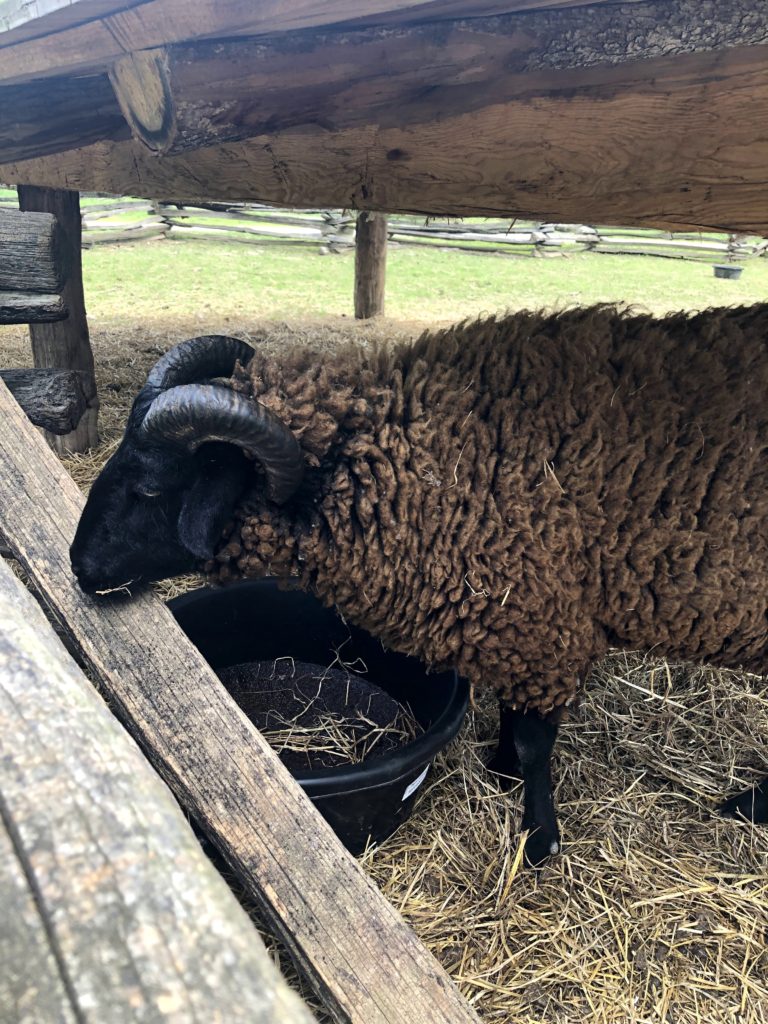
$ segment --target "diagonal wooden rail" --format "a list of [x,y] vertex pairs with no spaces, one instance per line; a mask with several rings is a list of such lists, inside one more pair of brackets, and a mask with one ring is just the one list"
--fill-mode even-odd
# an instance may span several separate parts
[[440,966],[346,852],[264,740],[238,709],[203,659],[182,633],[163,603],[147,592],[132,600],[102,603],[81,594],[69,569],[68,549],[83,502],[77,487],[0,382],[0,533],[28,573],[120,718],[183,806],[209,835],[285,943],[336,1021],[356,1024],[478,1024],[478,1019]]

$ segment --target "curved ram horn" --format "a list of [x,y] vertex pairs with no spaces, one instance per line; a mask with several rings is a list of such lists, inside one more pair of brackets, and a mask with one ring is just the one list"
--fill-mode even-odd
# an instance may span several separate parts
[[161,391],[174,387],[220,376],[230,376],[237,360],[245,365],[253,355],[254,349],[242,341],[228,336],[212,335],[193,338],[177,344],[161,357],[149,372],[146,385]]
[[252,452],[266,471],[268,496],[278,504],[287,501],[301,484],[304,468],[303,455],[295,435],[277,416],[264,406],[224,387],[188,383],[163,392],[153,401],[139,430],[142,436],[159,444],[180,447],[192,452],[205,442],[218,441],[230,443]]

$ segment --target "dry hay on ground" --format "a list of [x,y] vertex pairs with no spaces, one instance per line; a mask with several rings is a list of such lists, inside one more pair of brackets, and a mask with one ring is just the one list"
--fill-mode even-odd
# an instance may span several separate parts
[[[460,737],[434,767],[412,818],[390,840],[363,856],[363,866],[450,973],[487,1024],[763,1024],[768,1018],[768,828],[723,820],[713,811],[722,796],[754,783],[765,769],[765,742],[768,737],[768,689],[764,681],[731,672],[675,667],[634,656],[616,655],[606,660],[589,682],[583,704],[563,730],[554,762],[564,853],[539,873],[522,868],[518,830],[521,811],[520,785],[506,798],[483,768],[497,732],[495,707],[487,699],[471,714]],[[102,386],[104,445],[92,455],[68,463],[80,483],[86,486],[113,447],[132,398],[150,364],[167,344],[205,329],[198,323],[93,333]],[[328,349],[357,326],[342,324],[319,331]],[[283,325],[276,332],[282,343],[317,334],[315,325],[296,330]],[[199,584],[196,576],[164,587],[165,596]],[[252,325],[227,325],[234,334],[253,337]],[[0,364],[10,365],[3,344],[0,334]]]

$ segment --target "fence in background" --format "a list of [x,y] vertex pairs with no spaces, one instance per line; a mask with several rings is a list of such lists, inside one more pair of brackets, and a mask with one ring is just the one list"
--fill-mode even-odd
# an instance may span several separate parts
[[[197,239],[259,245],[286,244],[314,247],[320,252],[341,252],[355,247],[355,214],[337,210],[281,210],[255,203],[214,203],[197,206],[139,199],[91,196],[86,193],[81,196],[83,219],[83,246],[164,238],[176,240]],[[439,247],[464,251],[547,257],[585,251],[612,254],[634,254],[706,261],[742,260],[768,254],[768,240],[740,235],[671,232],[550,223],[522,224],[506,220],[440,221],[408,216],[389,216],[388,235],[390,244]],[[16,205],[12,196],[0,197],[0,204]]]

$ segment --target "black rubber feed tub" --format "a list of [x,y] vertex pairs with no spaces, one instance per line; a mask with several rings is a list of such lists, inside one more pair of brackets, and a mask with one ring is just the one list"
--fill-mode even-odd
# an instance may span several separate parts
[[361,764],[298,773],[294,776],[349,850],[359,854],[370,839],[378,843],[387,837],[409,816],[418,791],[436,754],[450,742],[461,726],[468,703],[468,684],[453,671],[428,675],[419,660],[384,650],[378,640],[346,623],[311,596],[298,590],[281,589],[273,578],[235,584],[222,589],[200,589],[170,601],[168,605],[183,630],[215,670],[250,661],[265,661],[288,655],[302,661],[328,666],[343,643],[343,660],[349,664],[359,657],[369,670],[363,676],[409,708],[425,732],[419,738]]

